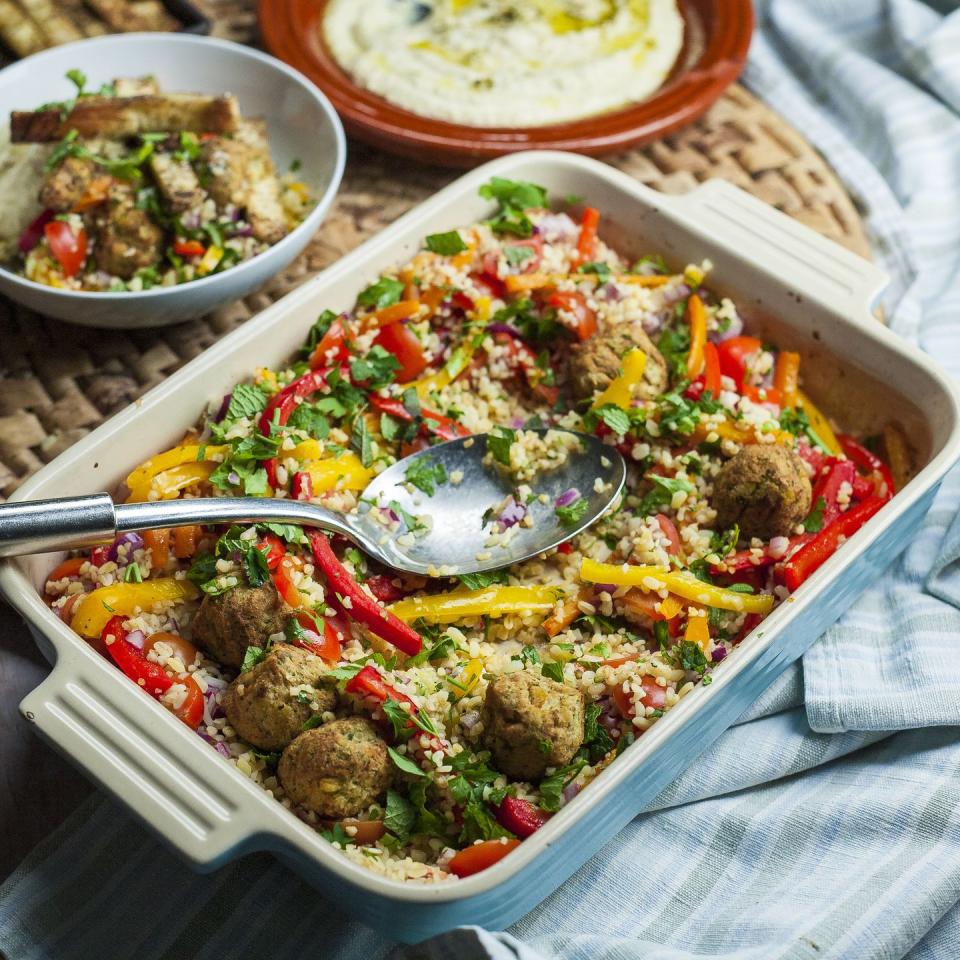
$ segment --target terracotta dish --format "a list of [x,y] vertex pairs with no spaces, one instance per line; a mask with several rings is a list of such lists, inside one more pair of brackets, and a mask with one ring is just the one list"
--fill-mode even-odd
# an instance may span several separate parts
[[595,155],[612,152],[663,136],[699,118],[737,77],[744,65],[753,29],[753,12],[750,0],[681,0],[680,7],[686,27],[683,49],[668,80],[652,97],[631,107],[569,123],[519,129],[474,127],[426,118],[396,106],[359,85],[336,63],[323,39],[322,19],[327,0],[258,0],[259,25],[265,45],[275,55],[303,72],[325,92],[339,113],[349,134],[383,149],[433,163],[461,166],[518,151],[551,148]]

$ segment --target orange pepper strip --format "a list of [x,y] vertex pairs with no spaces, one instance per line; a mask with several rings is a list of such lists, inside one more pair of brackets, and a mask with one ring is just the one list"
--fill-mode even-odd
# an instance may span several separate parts
[[46,581],[58,581],[67,577],[79,575],[80,568],[88,561],[88,557],[73,557],[66,560],[54,568],[48,576]]
[[421,304],[419,300],[412,299],[408,300],[402,300],[389,306],[380,309],[362,318],[361,325],[364,330],[369,330],[386,326],[396,322],[414,317],[419,312]]
[[690,616],[687,621],[685,633],[685,640],[689,642],[696,643],[705,654],[710,640],[709,628],[707,618],[703,616]]
[[199,524],[173,528],[173,550],[175,558],[182,559],[191,557],[196,553],[197,544],[203,532]]
[[707,327],[706,312],[702,301],[697,294],[691,294],[688,300],[687,309],[687,317],[690,327],[690,348],[688,356],[687,371],[688,378],[692,380],[699,376],[703,370],[705,359],[705,346],[707,338]]
[[615,278],[620,281],[643,287],[647,287],[654,288],[668,284],[674,279],[674,276],[668,275],[649,275],[628,274],[624,275],[619,275]]
[[579,605],[580,599],[586,596],[588,591],[578,596],[567,599],[562,603],[558,612],[553,614],[542,623],[548,637],[554,637],[568,626],[582,614]]
[[580,235],[578,240],[576,262],[579,265],[590,262],[596,255],[597,236],[600,213],[596,208],[586,207],[583,212]]
[[509,275],[503,279],[508,292],[525,292],[555,286],[562,276],[537,273]]
[[143,536],[145,547],[151,551],[151,560],[152,568],[156,570],[164,570],[168,567],[170,560],[170,528],[165,528],[144,531]]
[[797,352],[783,351],[777,357],[774,378],[774,387],[781,392],[781,407],[786,408],[792,408],[796,406],[799,386],[799,378],[800,356]]

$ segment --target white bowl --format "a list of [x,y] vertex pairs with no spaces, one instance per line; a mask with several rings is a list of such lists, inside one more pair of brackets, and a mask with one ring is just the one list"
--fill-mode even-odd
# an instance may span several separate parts
[[339,186],[345,165],[346,145],[341,122],[327,98],[307,78],[270,55],[227,41],[183,34],[127,34],[80,41],[41,52],[0,71],[0,117],[7,118],[12,109],[31,109],[44,102],[61,100],[71,93],[66,71],[75,67],[87,74],[90,89],[117,77],[154,75],[165,92],[234,93],[244,116],[267,119],[270,149],[279,170],[286,171],[294,160],[301,161],[298,175],[318,202],[304,221],[279,242],[256,257],[220,273],[173,287],[161,287],[139,292],[106,293],[66,291],[38,284],[0,266],[0,291],[36,311],[75,323],[91,326],[132,329],[165,325],[193,318],[248,294],[283,269],[304,249],[324,219]]

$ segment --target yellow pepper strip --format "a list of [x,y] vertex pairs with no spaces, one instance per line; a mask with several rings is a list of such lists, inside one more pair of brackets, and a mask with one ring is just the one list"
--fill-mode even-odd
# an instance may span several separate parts
[[527,585],[523,586],[496,586],[475,590],[460,588],[446,593],[406,598],[391,605],[387,608],[402,621],[410,622],[420,618],[432,623],[450,623],[479,616],[500,617],[510,613],[539,612],[546,614],[553,610],[557,597],[557,588],[543,585]]
[[170,449],[143,462],[126,477],[126,484],[131,493],[128,502],[143,502],[148,499],[152,479],[160,473],[181,465],[222,458],[229,450],[229,446],[186,444]]
[[834,455],[842,456],[842,450],[834,432],[826,418],[803,391],[798,388],[796,398],[796,405],[805,411],[812,429]]
[[648,275],[626,274],[615,277],[616,280],[643,287],[654,288],[668,284],[675,279],[675,276],[667,275]]
[[206,251],[197,265],[196,270],[197,277],[203,277],[213,272],[225,253],[223,249],[215,245],[211,245]]
[[[729,420],[725,420],[717,424],[711,424],[699,423],[691,436],[697,443],[704,440],[713,432],[722,439],[729,439],[742,445],[759,443],[760,432],[754,427]],[[787,431],[777,429],[763,434],[765,436],[772,434],[776,443],[789,446],[794,445],[795,437]]]
[[896,490],[901,490],[910,480],[912,473],[912,458],[907,440],[901,427],[893,422],[888,422],[883,429],[883,436],[884,448]]
[[70,625],[73,630],[85,637],[91,638],[99,636],[104,626],[115,615],[132,616],[137,609],[147,612],[157,604],[193,599],[199,595],[199,588],[190,581],[170,578],[164,578],[139,582],[122,582],[99,588],[84,596],[75,609]]
[[586,558],[582,561],[580,578],[589,582],[639,587],[648,591],[657,591],[665,589],[692,602],[737,612],[767,614],[774,605],[774,596],[745,594],[703,582],[687,572],[665,571],[653,566],[602,563]]
[[690,347],[688,355],[687,376],[691,381],[697,378],[703,370],[705,359],[704,350],[707,338],[707,325],[706,312],[703,302],[697,294],[690,294],[687,305],[687,318],[690,328]]
[[484,669],[483,661],[479,659],[472,659],[464,665],[462,670],[454,675],[447,678],[447,682],[453,689],[454,700],[458,700],[472,692],[480,681]]
[[684,640],[697,644],[705,654],[706,653],[710,640],[709,628],[707,618],[703,616],[690,616],[687,621]]
[[792,408],[796,406],[799,387],[800,354],[783,350],[777,357],[774,376],[774,387],[780,391],[781,399],[781,408]]
[[319,441],[313,438],[309,438],[299,443],[289,450],[280,450],[276,456],[280,459],[292,458],[300,461],[311,461],[324,459],[324,454]]
[[363,490],[374,477],[373,471],[363,466],[359,458],[353,452],[346,452],[334,458],[311,461],[303,465],[303,471],[310,475],[314,494],[336,490]]
[[624,356],[621,372],[598,397],[594,404],[594,408],[598,408],[608,404],[612,404],[625,410],[629,410],[632,404],[633,394],[642,379],[645,370],[647,359],[646,353],[640,349],[632,349]]
[[[205,460],[204,462],[188,463],[165,470],[153,477],[146,489],[139,488],[127,497],[127,503],[142,502],[152,499],[175,499],[180,491],[208,479],[219,464]],[[156,493],[156,498],[150,495]]]
[[416,381],[403,385],[405,389],[414,388],[421,402],[426,402],[432,392],[439,392],[455,380],[468,367],[480,339],[479,335],[489,322],[491,311],[491,298],[484,296],[478,298],[474,313],[474,318],[469,328],[467,337],[455,348],[442,368],[436,373]]

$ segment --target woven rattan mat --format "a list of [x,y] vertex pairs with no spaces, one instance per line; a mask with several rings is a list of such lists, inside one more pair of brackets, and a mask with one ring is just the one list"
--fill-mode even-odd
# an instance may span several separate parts
[[[110,416],[231,330],[454,178],[457,173],[388,157],[352,142],[346,175],[331,214],[303,256],[264,289],[201,320],[152,331],[104,331],[72,326],[47,318],[0,298],[0,498],[10,495],[23,480]],[[734,84],[701,121],[660,142],[607,159],[654,189],[680,193],[711,177],[725,178],[855,251],[869,255],[861,221],[848,195],[826,164],[799,133],[740,86]],[[218,35],[249,42],[255,39],[255,19],[250,2],[210,0],[202,5],[210,12]]]

